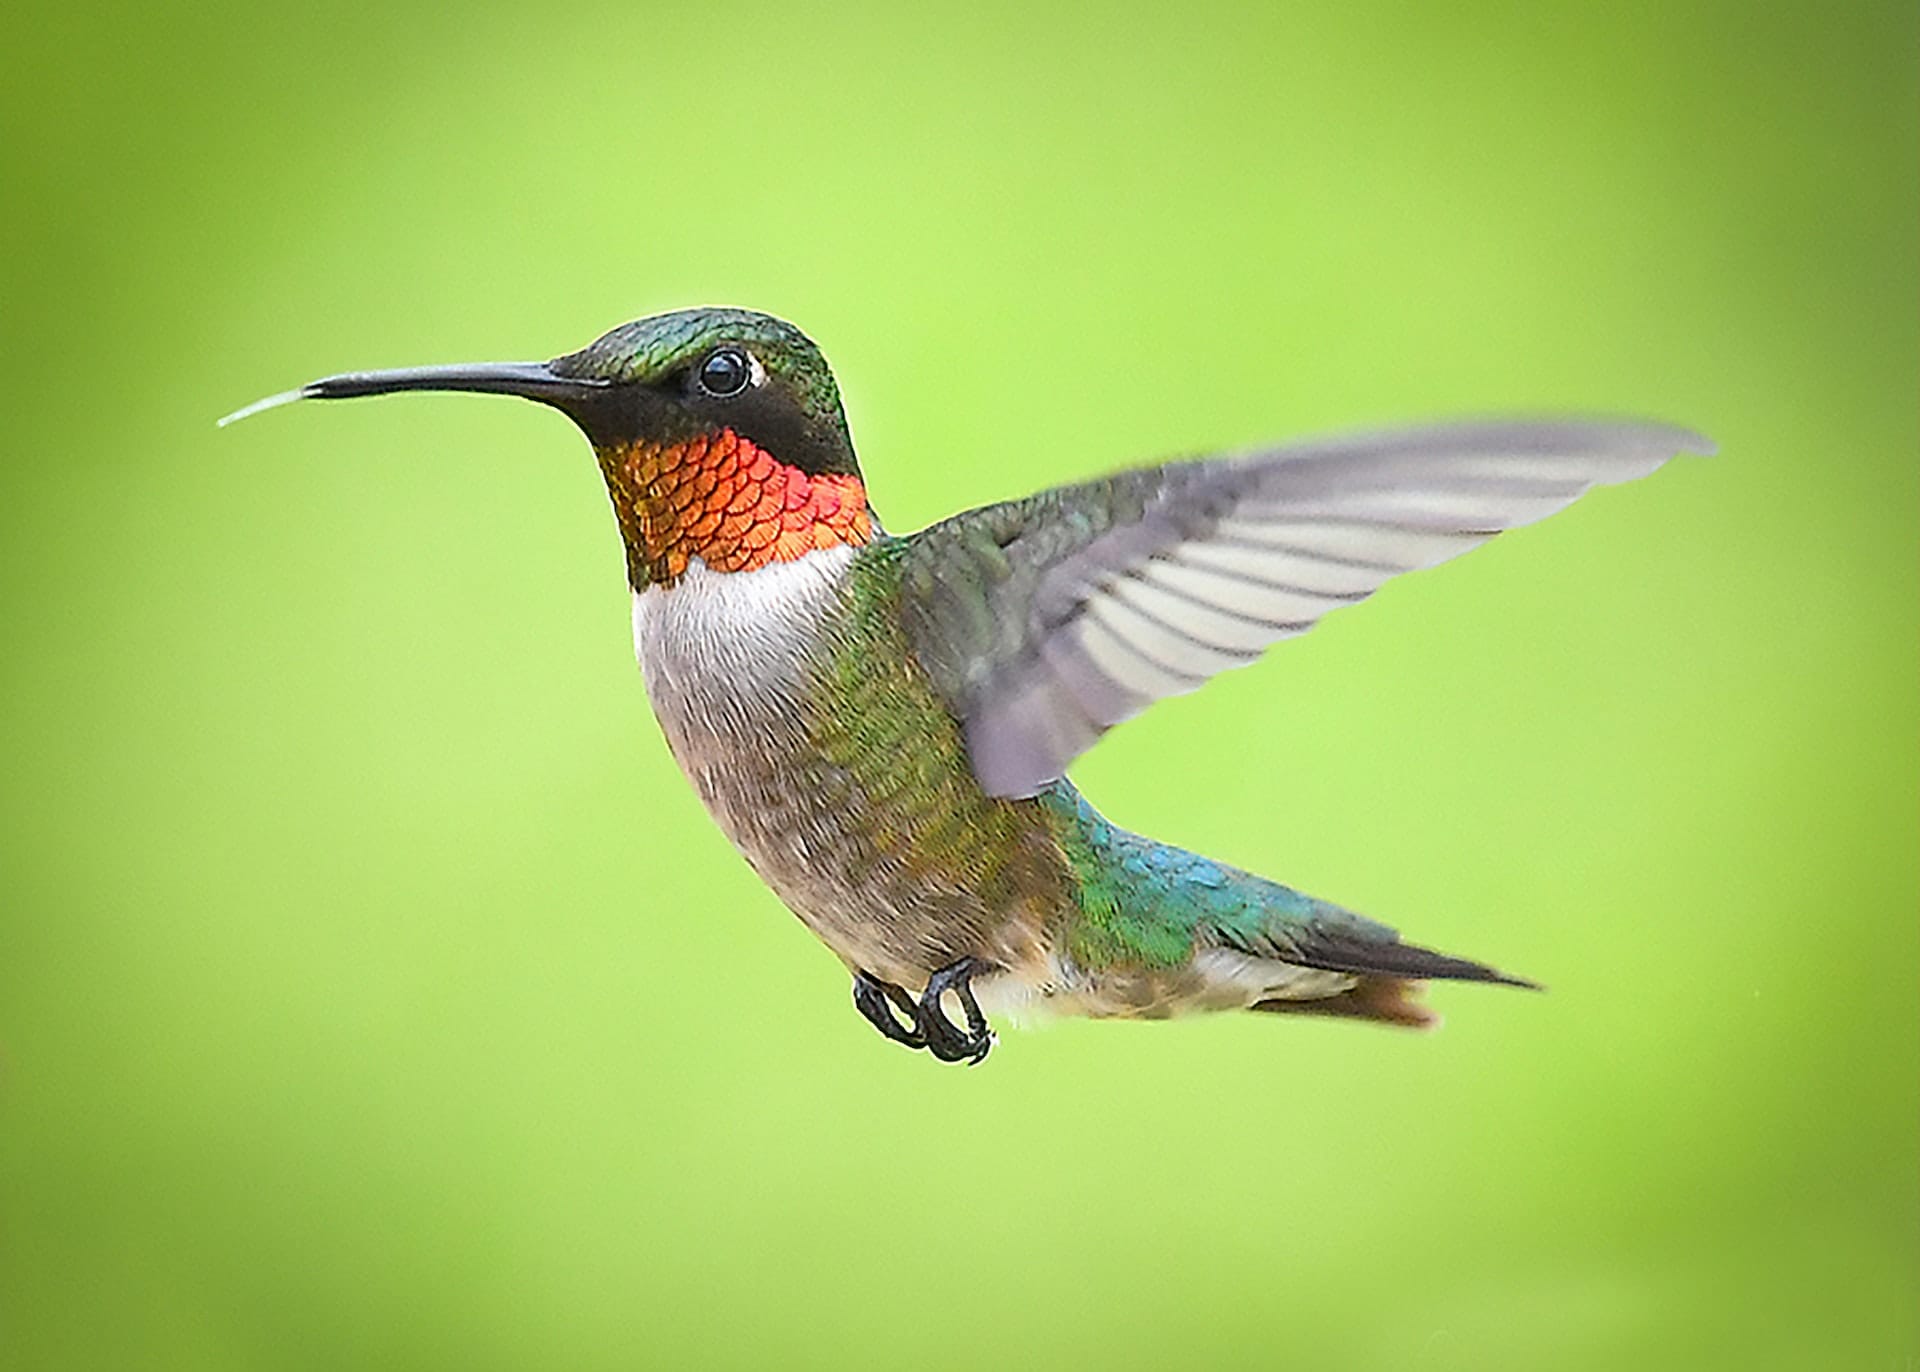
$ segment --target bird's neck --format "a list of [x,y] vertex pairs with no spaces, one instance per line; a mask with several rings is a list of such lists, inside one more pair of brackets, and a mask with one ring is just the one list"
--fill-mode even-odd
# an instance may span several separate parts
[[595,447],[626,545],[630,585],[637,591],[651,585],[670,586],[683,576],[694,557],[716,572],[752,571],[776,562],[794,561],[815,550],[866,544],[873,534],[863,481],[855,474],[810,474],[786,463],[728,428],[687,439],[666,442],[647,440]]

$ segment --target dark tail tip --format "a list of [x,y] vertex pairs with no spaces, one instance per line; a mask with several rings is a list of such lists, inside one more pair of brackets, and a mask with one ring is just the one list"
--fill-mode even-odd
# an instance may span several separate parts
[[1491,966],[1412,944],[1345,937],[1338,932],[1317,930],[1314,937],[1298,941],[1298,946],[1284,954],[1285,961],[1318,969],[1408,980],[1455,980],[1497,984],[1537,991],[1546,989],[1538,983],[1499,971]]

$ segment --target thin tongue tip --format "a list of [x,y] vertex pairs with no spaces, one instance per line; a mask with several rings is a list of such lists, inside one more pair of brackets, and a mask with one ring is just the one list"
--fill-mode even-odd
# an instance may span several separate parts
[[311,386],[303,386],[271,395],[251,403],[219,419],[216,424],[216,428],[223,428],[261,412],[312,397],[314,393]]

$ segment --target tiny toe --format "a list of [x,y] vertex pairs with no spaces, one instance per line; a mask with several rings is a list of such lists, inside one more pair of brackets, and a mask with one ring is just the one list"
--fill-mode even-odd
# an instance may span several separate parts
[[[927,1044],[911,999],[899,987],[879,981],[863,971],[854,977],[853,997],[857,1010],[885,1037],[913,1049],[924,1048]],[[894,1012],[893,1005],[909,1006],[907,1023],[903,1024]]]

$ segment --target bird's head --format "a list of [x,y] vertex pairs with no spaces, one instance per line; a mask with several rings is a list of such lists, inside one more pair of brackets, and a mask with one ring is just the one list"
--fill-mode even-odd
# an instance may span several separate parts
[[417,389],[511,394],[553,406],[572,418],[592,441],[627,545],[629,578],[635,589],[677,582],[695,562],[714,572],[748,571],[836,546],[866,543],[873,524],[836,384],[820,350],[794,326],[769,315],[733,308],[700,308],[653,316],[618,327],[582,349],[545,363],[495,363],[354,373],[328,377],[245,408],[221,423],[295,400],[349,398]]

